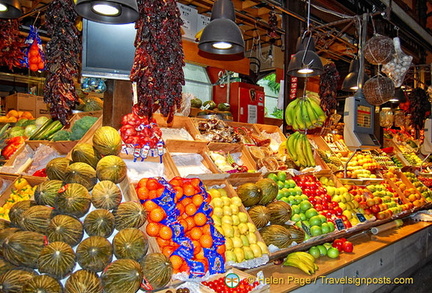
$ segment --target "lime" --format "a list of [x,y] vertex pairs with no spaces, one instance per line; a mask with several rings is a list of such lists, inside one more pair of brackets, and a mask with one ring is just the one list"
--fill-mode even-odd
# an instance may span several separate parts
[[293,214],[299,214],[300,212],[300,208],[299,206],[294,204],[295,205],[291,205],[291,210]]
[[285,181],[287,177],[287,173],[282,171],[279,171],[277,174],[277,176],[278,180],[283,181]]
[[321,223],[323,223],[327,222],[327,218],[323,215],[319,214],[318,216],[321,220]]
[[327,222],[328,225],[330,230],[329,232],[333,232],[335,230],[335,226],[333,222]]
[[[309,219],[313,217],[318,215],[318,212],[313,208],[308,209],[305,213],[306,217]],[[321,224],[321,220],[319,218],[320,222],[319,225]]]
[[312,226],[311,225],[310,232],[311,236],[318,236],[322,234],[322,230],[320,226],[316,225]]
[[303,194],[301,194],[300,197],[302,200],[308,200],[309,199],[307,195]]
[[312,206],[312,205],[309,201],[305,200],[301,201],[299,205],[301,210],[304,212],[311,208]]
[[291,221],[297,222],[301,221],[301,216],[299,214],[295,214],[291,216]]
[[269,173],[267,176],[267,178],[269,178],[275,181],[276,183],[278,180],[278,178],[276,174],[274,173]]
[[282,181],[276,181],[279,189],[283,189],[285,186],[284,187],[284,182]]
[[309,221],[312,226],[321,226],[322,223],[320,217],[316,216],[313,216],[309,218]]
[[316,259],[320,257],[321,256],[319,248],[316,246],[312,246],[309,250],[308,252]]
[[334,247],[332,247],[328,249],[327,254],[328,257],[333,258],[333,259],[338,257],[340,253],[338,249]]
[[299,213],[300,216],[302,221],[308,220],[307,219],[305,214],[301,212],[302,213]]
[[330,229],[330,227],[328,223],[325,223],[321,224],[321,226],[322,234],[326,234],[330,232],[331,232]]
[[288,200],[290,205],[295,205],[296,204],[295,197],[290,195],[289,197],[288,195]]
[[327,254],[327,248],[323,245],[317,245],[316,247],[319,249],[321,257],[322,256],[326,256]]

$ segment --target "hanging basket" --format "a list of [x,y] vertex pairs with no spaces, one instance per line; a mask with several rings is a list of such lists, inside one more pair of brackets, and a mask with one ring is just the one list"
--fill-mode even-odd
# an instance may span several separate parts
[[369,104],[377,106],[381,105],[389,101],[394,95],[395,89],[393,81],[389,78],[384,76],[379,75],[369,79],[364,83],[363,88],[363,92],[366,99]]
[[393,55],[395,51],[393,41],[391,38],[377,34],[376,34],[366,42],[364,49],[364,55],[366,60],[370,63],[376,65],[380,65],[385,64],[389,62],[393,59]]

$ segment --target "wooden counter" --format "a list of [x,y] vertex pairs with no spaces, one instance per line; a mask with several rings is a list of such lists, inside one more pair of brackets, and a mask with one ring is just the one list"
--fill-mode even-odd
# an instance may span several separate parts
[[412,268],[424,264],[432,255],[432,222],[415,222],[407,219],[402,227],[383,232],[377,235],[372,235],[368,230],[349,238],[354,244],[354,253],[341,253],[337,259],[332,259],[326,256],[316,260],[319,270],[312,276],[307,275],[296,268],[279,265],[271,264],[247,271],[249,273],[255,275],[262,270],[266,282],[270,284],[270,292],[277,292],[277,293],[294,291],[299,292],[334,292],[371,292],[381,287],[381,284],[351,284],[355,282],[364,282],[387,283]]

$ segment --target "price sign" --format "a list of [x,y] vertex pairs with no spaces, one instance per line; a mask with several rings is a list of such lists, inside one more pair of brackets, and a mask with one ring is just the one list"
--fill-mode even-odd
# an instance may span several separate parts
[[365,216],[361,213],[356,213],[356,215],[359,221],[361,222],[365,222],[366,220]]
[[335,224],[338,230],[344,230],[345,228],[345,226],[342,219],[336,219],[335,222]]

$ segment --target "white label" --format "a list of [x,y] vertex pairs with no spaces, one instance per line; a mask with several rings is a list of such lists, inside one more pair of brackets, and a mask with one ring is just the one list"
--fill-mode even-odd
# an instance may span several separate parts
[[248,105],[248,123],[257,123],[257,108],[259,108],[255,105]]

